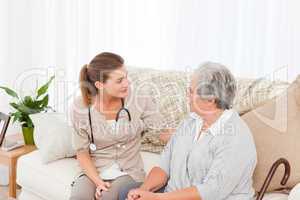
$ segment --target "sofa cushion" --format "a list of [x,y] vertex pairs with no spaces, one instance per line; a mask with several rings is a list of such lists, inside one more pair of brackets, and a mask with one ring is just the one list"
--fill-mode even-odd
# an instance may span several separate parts
[[[30,153],[19,158],[17,168],[17,183],[22,187],[22,191],[18,199],[23,200],[51,200],[55,199],[64,200],[68,200],[70,195],[71,189],[71,184],[74,178],[80,171],[76,160],[71,158],[63,159],[47,164],[42,164],[39,150]],[[152,153],[146,152],[142,152],[142,156],[145,166],[145,171],[148,173],[152,167],[156,165],[159,161],[159,155]],[[284,194],[274,193],[264,195],[263,200],[287,200],[287,195]],[[298,200],[296,192],[294,192],[290,200]]]
[[[188,107],[186,99],[186,91],[188,80],[188,75],[187,73],[172,71],[161,71],[157,70],[147,69],[130,68],[128,76],[132,84],[136,87],[147,86],[146,88],[151,90],[147,92],[151,95],[153,101],[159,106],[160,113],[164,119],[163,124],[158,127],[166,128],[175,128],[179,125],[180,121],[184,118],[188,111]],[[164,144],[159,140],[159,133],[162,131],[159,129],[155,130],[153,129],[145,132],[142,139],[142,148],[144,151],[155,152],[159,153],[162,149]]]
[[279,95],[284,92],[288,88],[289,84],[287,82],[279,81],[272,81],[266,78],[251,79],[239,78],[237,80],[237,92],[236,97],[234,101],[234,108],[238,111],[240,115],[242,115],[262,105],[268,101],[269,100]]
[[47,163],[53,161],[63,158],[75,156],[76,153],[72,146],[71,139],[72,132],[74,127],[68,125],[67,118],[66,114],[60,113],[38,113],[40,114],[35,114],[31,116],[33,122],[35,126],[34,133],[34,137],[35,143],[37,147],[40,151],[41,160],[43,163]]
[[71,189],[70,185],[78,173],[81,171],[75,159],[71,158],[62,159],[48,164],[43,164],[39,150],[37,150],[19,158],[17,166],[17,183],[28,190],[33,191],[39,196],[44,199],[68,199]]
[[[258,157],[258,163],[254,175],[254,185],[257,192],[260,189],[267,174],[272,164],[278,159],[282,157],[287,159],[291,165],[291,175],[287,184],[287,187],[291,187],[300,182],[300,157],[297,152],[300,152],[300,147],[299,143],[300,139],[300,75],[290,86],[285,93],[269,101],[262,106],[242,116],[242,117],[246,122],[253,133],[256,145]],[[283,167],[280,166],[272,181],[268,190],[272,190],[281,187],[280,182],[284,172]]]
[[22,191],[18,196],[18,200],[46,200],[40,196],[39,195],[34,192],[36,191],[32,191],[28,188],[24,187],[22,187]]
[[289,199],[287,200],[299,200],[300,198],[300,183],[298,183],[291,191],[289,195]]
[[[40,150],[37,150],[23,156],[18,159],[17,170],[17,183],[21,186],[26,190],[36,194],[38,196],[43,199],[50,200],[56,199],[63,200],[68,200],[70,195],[71,189],[71,184],[75,178],[81,171],[77,161],[73,158],[68,158],[59,160],[46,164],[41,161],[41,157]],[[143,157],[145,171],[148,173],[151,168],[158,163],[159,159],[159,155],[147,152],[142,152],[142,159]]]

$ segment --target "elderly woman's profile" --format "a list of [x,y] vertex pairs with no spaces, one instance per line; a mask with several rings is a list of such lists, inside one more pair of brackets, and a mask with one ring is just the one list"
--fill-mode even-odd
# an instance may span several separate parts
[[[208,62],[203,64],[193,73],[189,90],[189,96],[191,112],[183,121],[179,127],[171,137],[161,155],[160,163],[151,170],[144,183],[129,191],[126,185],[119,194],[120,199],[137,200],[216,200],[249,200],[253,198],[254,194],[254,190],[252,186],[252,177],[257,161],[256,149],[252,135],[248,127],[238,114],[232,107],[234,98],[236,93],[236,80],[228,69],[224,66],[217,63]],[[134,188],[130,185],[128,188]]]

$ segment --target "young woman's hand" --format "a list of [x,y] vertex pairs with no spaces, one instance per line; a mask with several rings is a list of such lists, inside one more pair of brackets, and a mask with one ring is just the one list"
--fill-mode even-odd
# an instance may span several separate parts
[[110,186],[110,183],[109,182],[105,182],[101,180],[102,181],[100,181],[96,184],[97,188],[96,186],[95,198],[98,199],[100,199],[101,195],[102,197],[102,192],[104,191],[108,191]]

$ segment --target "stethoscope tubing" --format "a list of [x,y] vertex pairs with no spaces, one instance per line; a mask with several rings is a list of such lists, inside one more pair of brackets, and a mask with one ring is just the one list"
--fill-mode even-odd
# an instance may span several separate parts
[[[88,107],[88,113],[90,129],[91,134],[90,141],[90,149],[93,151],[95,151],[95,147],[96,147],[94,140],[94,136],[93,132],[92,123],[90,107]],[[131,116],[129,111],[126,107],[125,109],[124,103],[124,99],[122,97],[121,102],[122,102],[122,106],[118,112],[117,112],[116,116],[115,121],[118,122],[120,115],[121,112],[124,111],[127,113],[128,119],[130,123],[131,119]]]

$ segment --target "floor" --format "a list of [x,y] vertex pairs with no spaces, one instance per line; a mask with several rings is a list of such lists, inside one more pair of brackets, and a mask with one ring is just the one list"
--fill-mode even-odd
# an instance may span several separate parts
[[[0,200],[16,200],[13,198],[9,198],[8,195],[8,187],[2,186],[0,186]],[[18,193],[21,191],[19,190],[16,192]]]

